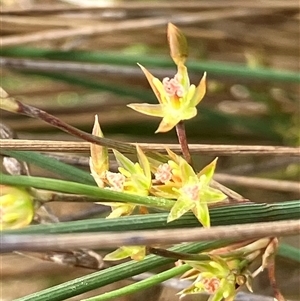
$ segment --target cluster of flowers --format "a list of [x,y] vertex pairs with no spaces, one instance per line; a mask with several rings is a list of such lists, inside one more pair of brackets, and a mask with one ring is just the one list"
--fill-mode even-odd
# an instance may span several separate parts
[[[168,223],[180,217],[189,210],[193,212],[201,224],[206,227],[210,227],[210,221],[208,204],[223,201],[226,197],[222,192],[209,186],[211,180],[213,176],[217,160],[213,161],[198,173],[180,156],[167,149],[168,155],[167,162],[163,163],[147,157],[140,147],[136,145],[138,162],[134,163],[118,151],[113,150],[114,155],[119,165],[118,172],[113,172],[109,171],[109,165],[108,152],[107,148],[99,145],[91,144],[91,150],[90,165],[91,173],[99,187],[113,190],[121,192],[145,196],[149,195],[171,199],[175,200],[174,205],[171,210],[168,217]],[[106,259],[118,259],[130,256],[135,259],[141,259],[145,254],[145,247],[122,247],[118,251],[108,255]],[[132,214],[136,205],[128,203],[100,203],[106,205],[111,206],[112,211],[108,217],[109,219]],[[99,136],[103,136],[98,120],[96,116],[92,134]],[[147,208],[139,207],[140,213],[147,213]]]
[[[210,227],[209,205],[218,202],[224,201],[227,197],[222,192],[210,186],[216,168],[217,158],[198,172],[182,157],[167,149],[167,155],[162,162],[148,157],[137,144],[136,148],[138,162],[133,162],[117,150],[112,150],[119,167],[117,172],[111,172],[109,165],[108,148],[92,143],[90,147],[91,155],[89,165],[93,177],[99,188],[143,196],[152,196],[174,200],[174,204],[169,213],[167,221],[171,222],[179,218],[188,211],[192,211],[201,224],[205,227]],[[180,292],[181,296],[203,292],[211,294],[210,301],[233,300],[237,288],[245,283],[251,291],[251,280],[253,275],[248,268],[250,263],[260,255],[263,260],[259,272],[267,265],[276,248],[276,243],[271,237],[260,240],[240,243],[206,253],[204,260],[179,260],[178,264],[186,263],[192,268],[181,277],[185,279],[194,279],[193,284]],[[129,107],[144,114],[163,118],[156,132],[165,132],[170,130],[183,120],[192,119],[197,113],[196,107],[203,98],[206,92],[206,73],[197,87],[190,82],[185,63],[187,56],[187,44],[184,36],[179,29],[172,24],[168,24],[168,38],[171,56],[177,67],[177,72],[174,78],[165,78],[161,81],[153,76],[146,68],[140,66],[159,102],[157,105],[143,104],[130,104]],[[1,229],[23,227],[31,222],[34,212],[32,199],[28,193],[20,189],[4,186],[0,189],[0,205]],[[124,246],[107,255],[103,260],[117,260],[129,257],[136,260],[142,260],[147,252],[144,246]],[[137,209],[142,214],[148,213],[148,208],[129,203],[100,203],[111,207],[111,212],[107,218],[116,218],[134,213]],[[99,137],[104,137],[96,115],[92,134]]]

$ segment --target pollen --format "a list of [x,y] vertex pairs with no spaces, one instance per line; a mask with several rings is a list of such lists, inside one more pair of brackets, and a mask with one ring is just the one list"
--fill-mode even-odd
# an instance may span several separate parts
[[181,188],[181,192],[191,200],[196,201],[199,199],[199,194],[200,190],[199,185],[195,185],[197,184],[193,185],[185,185],[185,186]]
[[160,165],[159,166],[156,173],[155,174],[155,179],[160,182],[165,183],[172,179],[172,170],[169,164],[165,163]]
[[178,80],[178,78],[176,75],[175,77],[171,79],[167,77],[162,80],[163,85],[164,89],[168,96],[176,96],[180,98],[183,97],[184,93],[184,91],[183,87]]
[[106,178],[112,189],[116,191],[123,191],[124,186],[125,182],[125,177],[123,174],[119,173],[115,173],[108,171],[106,173]]
[[202,281],[203,285],[204,283],[204,288],[207,293],[212,294],[216,292],[219,288],[220,286],[220,280],[218,278],[214,277],[212,278],[204,278]]

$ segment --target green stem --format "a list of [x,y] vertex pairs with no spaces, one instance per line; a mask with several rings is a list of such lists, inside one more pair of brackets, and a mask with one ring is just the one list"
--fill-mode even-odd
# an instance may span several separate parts
[[[187,213],[179,219],[169,223],[166,222],[168,213],[156,213],[158,214],[138,215],[126,216],[115,219],[106,219],[102,218],[85,220],[68,222],[63,222],[55,224],[32,225],[21,229],[3,231],[2,234],[48,234],[71,233],[118,231],[150,230],[151,229],[165,229],[180,228],[197,227],[201,226],[198,221],[192,213]],[[235,204],[231,206],[211,208],[210,210],[211,222],[213,226],[224,225],[237,224],[254,223],[294,219],[300,219],[300,200],[270,204],[262,203]]]
[[294,261],[300,263],[300,249],[287,244],[280,244],[277,253],[278,255],[283,257]]
[[98,197],[102,200],[114,202],[128,203],[150,207],[153,207],[168,210],[174,205],[174,201],[156,197],[146,196],[141,196],[133,194],[125,193],[83,184],[72,182],[53,179],[37,177],[17,176],[12,176],[4,174],[0,174],[0,184],[23,186],[24,187],[32,187],[40,189],[57,191],[66,193],[81,194],[96,197]]
[[[150,255],[140,262],[132,261],[124,263],[81,277],[75,279],[30,295],[20,298],[14,301],[60,301],[89,291],[134,276],[175,261],[174,260],[155,256],[154,255]],[[218,248],[224,246],[231,242],[221,241],[216,242],[200,243],[186,244],[173,247],[171,250],[190,253],[202,252],[207,249]]]
[[181,266],[172,268],[168,270],[138,282],[110,292],[108,292],[98,296],[89,298],[88,299],[84,299],[81,301],[104,301],[113,299],[119,297],[134,293],[144,289],[146,289],[163,282],[178,275],[182,274],[186,272],[191,269],[191,267],[187,265],[183,265]]
[[36,152],[26,151],[7,151],[0,148],[0,153],[7,156],[13,157],[19,160],[19,161],[23,161],[28,163],[33,164],[42,168],[60,175],[60,176],[72,181],[81,183],[83,184],[96,185],[95,181],[89,173],[73,166],[59,161],[55,159],[41,154]]

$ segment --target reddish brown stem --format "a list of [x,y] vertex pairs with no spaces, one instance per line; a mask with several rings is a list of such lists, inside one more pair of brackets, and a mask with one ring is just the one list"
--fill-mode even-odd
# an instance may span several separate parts
[[178,138],[179,144],[180,142],[181,149],[183,156],[187,162],[191,165],[192,165],[192,159],[191,157],[186,135],[185,126],[183,121],[180,121],[176,126],[176,130]]
[[40,119],[51,125],[56,127],[72,135],[80,138],[88,142],[94,143],[100,145],[116,149],[120,151],[133,153],[137,152],[135,146],[125,143],[121,142],[117,142],[113,140],[101,137],[97,137],[91,134],[87,133],[72,126],[64,122],[58,118],[44,111],[26,104],[22,103],[16,99],[15,101],[19,107],[17,112],[34,118]]
[[268,275],[271,287],[272,287],[274,293],[274,297],[279,301],[287,301],[281,293],[276,281],[275,272],[275,260],[273,259],[268,265],[267,269],[268,271]]

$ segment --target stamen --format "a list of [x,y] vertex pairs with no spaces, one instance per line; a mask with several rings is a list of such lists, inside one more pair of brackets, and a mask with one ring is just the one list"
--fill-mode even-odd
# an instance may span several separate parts
[[172,170],[169,164],[165,163],[160,165],[159,166],[156,173],[155,174],[155,179],[160,182],[165,183],[172,179]]
[[116,191],[123,191],[125,180],[125,176],[120,173],[115,173],[108,171],[106,173],[106,178],[109,183],[110,184],[112,189]]
[[184,93],[184,91],[183,87],[178,80],[178,76],[175,75],[175,77],[171,79],[167,77],[163,79],[162,84],[163,82],[164,89],[166,93],[170,96],[176,96],[180,98],[183,97]]
[[207,293],[212,294],[216,292],[219,289],[220,285],[220,280],[218,278],[214,277],[212,278],[204,278],[202,281],[202,282]]
[[199,195],[200,189],[198,185],[196,184],[194,185],[187,185],[181,188],[182,193],[184,194],[190,199],[194,201],[197,201],[199,199]]

